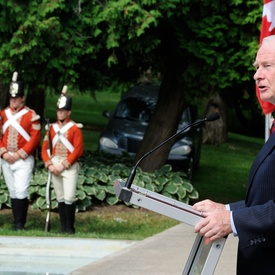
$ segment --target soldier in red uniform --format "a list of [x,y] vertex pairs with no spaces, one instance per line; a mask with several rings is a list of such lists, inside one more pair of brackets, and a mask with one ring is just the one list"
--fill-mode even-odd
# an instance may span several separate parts
[[[50,127],[47,131],[43,142],[41,155],[46,168],[52,173],[52,181],[56,196],[61,225],[61,229],[62,233],[74,234],[75,232],[74,224],[75,218],[75,198],[79,167],[78,159],[82,156],[84,148],[82,132],[79,128],[83,128],[81,124],[77,124],[70,119],[72,103],[72,98],[65,95],[68,86],[64,86],[60,97],[57,103],[57,122],[50,125]],[[52,152],[49,154],[48,148],[52,148]]]
[[24,105],[24,90],[23,83],[17,81],[17,72],[15,72],[9,88],[9,107],[1,111],[2,125],[2,133],[0,141],[0,153],[2,164],[2,169],[5,181],[9,191],[14,221],[13,226],[13,230],[20,230],[24,229],[28,208],[28,190],[34,166],[34,158],[33,154],[35,150],[39,145],[41,137],[41,132],[40,117],[32,110]]

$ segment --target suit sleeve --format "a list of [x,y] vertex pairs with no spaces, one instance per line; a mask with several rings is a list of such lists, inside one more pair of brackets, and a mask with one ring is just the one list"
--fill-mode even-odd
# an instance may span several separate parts
[[275,213],[275,206],[274,201],[268,201],[267,203],[250,207],[247,207],[233,211],[232,214],[233,218],[238,234],[240,245],[244,247],[251,246],[251,241],[259,239],[262,240],[269,240],[274,239],[274,233],[275,219],[274,221]]
[[248,190],[245,202],[242,208],[240,203],[232,204],[232,215],[236,228],[241,246],[246,247],[253,245],[262,245],[265,241],[265,245],[274,244],[275,238],[275,159],[275,152],[273,142],[268,145],[271,149],[271,150],[264,149],[261,154],[257,156],[252,166],[250,173]]
[[233,210],[235,210],[240,209],[245,207],[245,201],[243,200],[240,201],[232,203],[229,204],[231,212]]

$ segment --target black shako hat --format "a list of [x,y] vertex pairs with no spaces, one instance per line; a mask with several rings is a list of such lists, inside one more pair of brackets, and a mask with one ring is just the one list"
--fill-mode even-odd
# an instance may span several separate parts
[[18,97],[23,97],[24,95],[24,87],[23,82],[17,81],[18,73],[16,71],[13,73],[12,82],[10,83],[9,90],[9,96],[13,98]]
[[57,102],[57,109],[60,109],[71,110],[72,106],[72,98],[69,96],[67,96],[65,95],[67,91],[67,87],[68,86],[64,85],[62,90],[61,95]]

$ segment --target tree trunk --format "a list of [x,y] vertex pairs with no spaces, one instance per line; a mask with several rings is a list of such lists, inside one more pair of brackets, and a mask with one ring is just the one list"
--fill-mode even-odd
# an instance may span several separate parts
[[44,117],[45,99],[45,93],[44,88],[41,87],[41,85],[37,85],[33,84],[35,85],[29,85],[28,90],[28,92],[26,100],[26,106],[27,106],[35,111],[41,118],[40,123],[44,122]]
[[205,111],[205,117],[212,113],[219,113],[220,117],[218,120],[210,122],[206,122],[203,127],[203,137],[202,142],[205,144],[210,144],[214,145],[223,143],[227,141],[228,135],[227,124],[226,109],[225,105],[223,101],[219,95],[216,95],[209,99],[209,100],[206,106]]
[[7,107],[9,103],[8,90],[8,88],[9,86],[2,83],[0,83],[0,109],[3,109]]
[[[172,73],[165,76],[162,82],[156,107],[145,133],[144,138],[135,159],[135,163],[148,152],[176,133],[181,116],[186,104],[184,98],[183,85],[176,81],[174,76]],[[166,161],[173,141],[170,141],[169,143],[157,150],[152,154],[144,159],[139,166],[143,171],[152,172],[164,165]]]

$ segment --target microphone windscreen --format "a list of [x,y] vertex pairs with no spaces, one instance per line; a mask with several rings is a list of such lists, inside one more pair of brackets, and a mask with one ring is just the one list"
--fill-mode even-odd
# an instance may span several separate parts
[[206,117],[206,121],[214,121],[220,118],[220,117],[219,113],[213,113],[211,114]]

